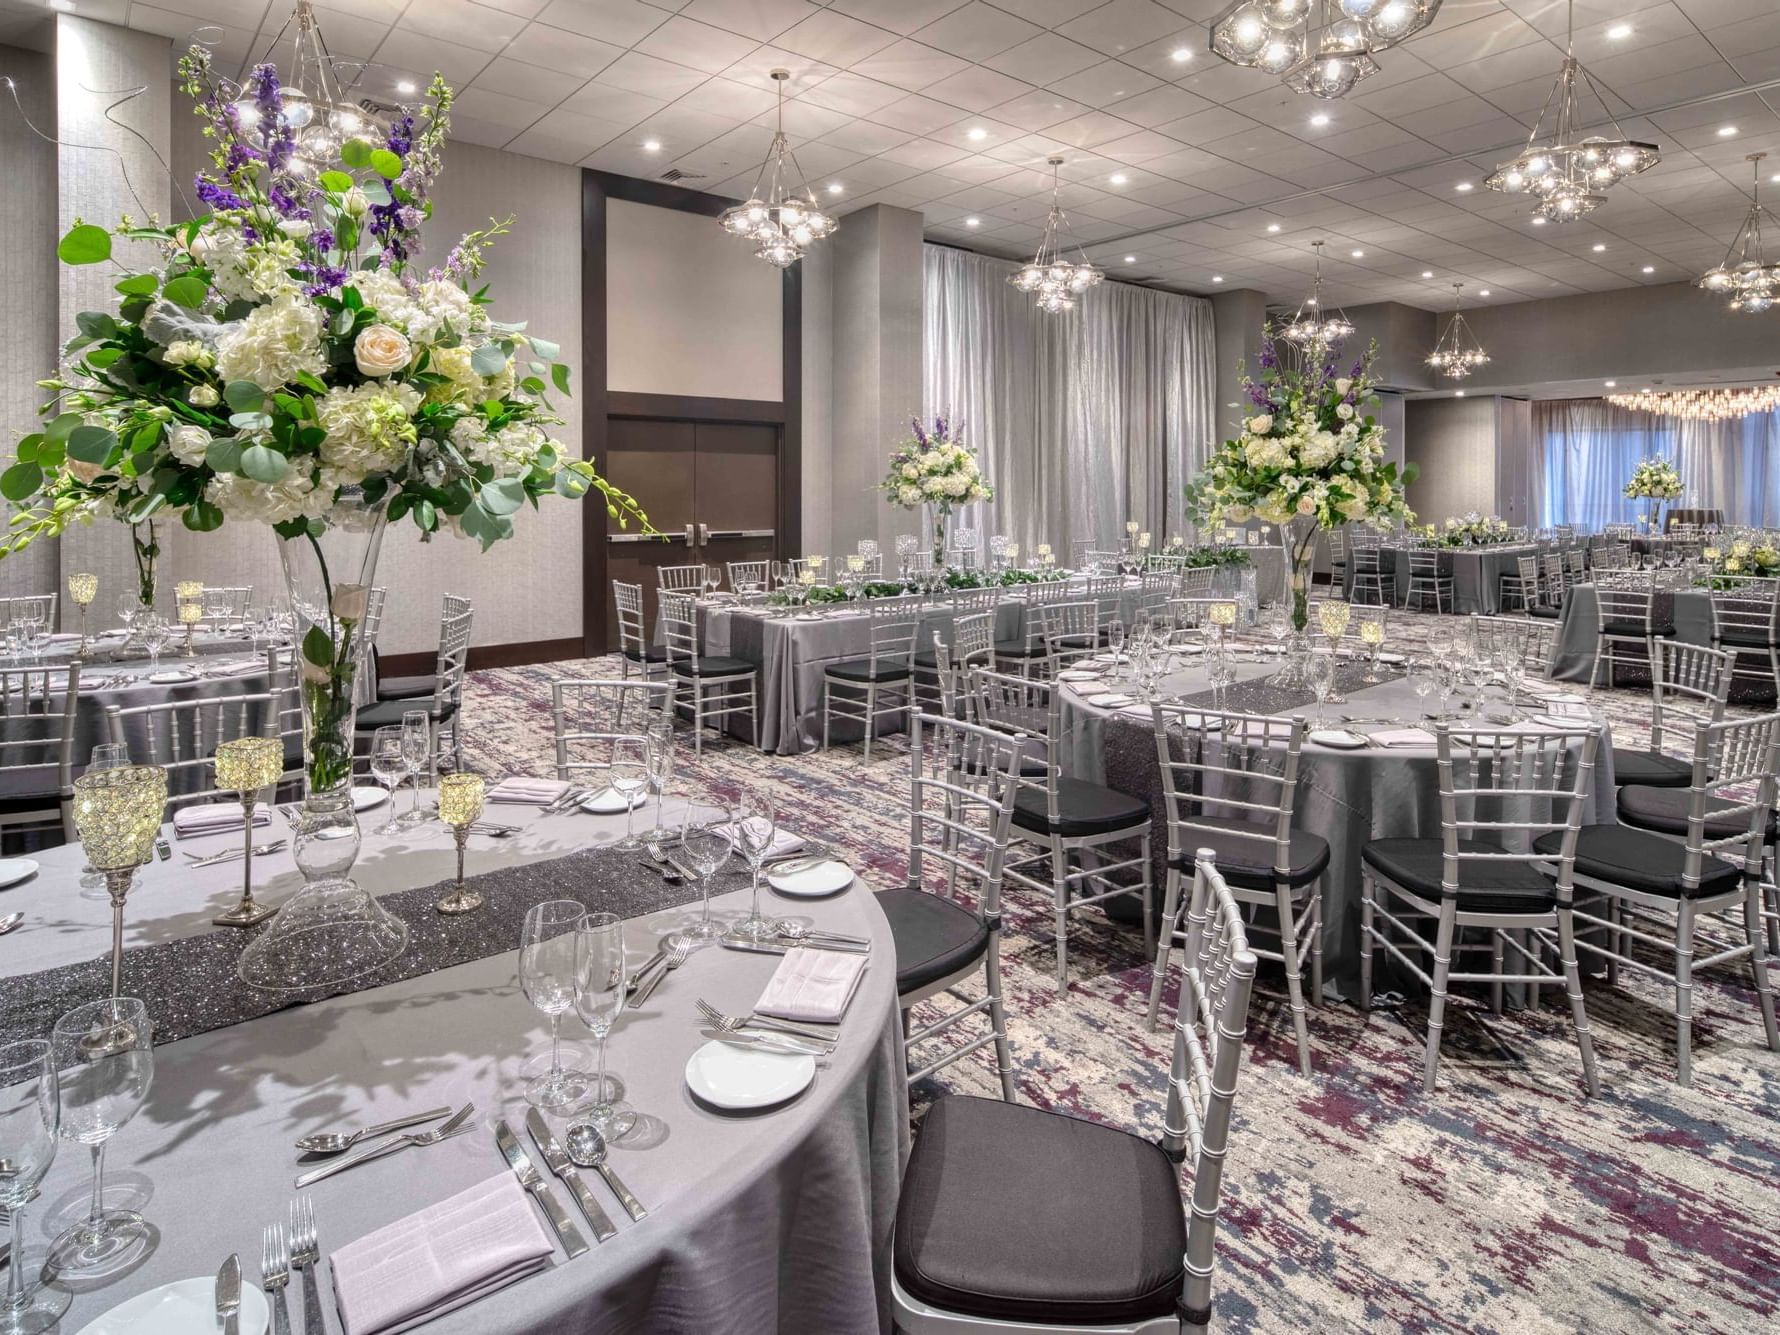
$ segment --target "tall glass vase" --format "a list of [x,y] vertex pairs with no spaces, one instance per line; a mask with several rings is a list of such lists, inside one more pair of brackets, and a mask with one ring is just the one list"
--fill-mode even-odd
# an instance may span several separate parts
[[946,510],[939,505],[930,505],[932,537],[932,565],[935,570],[943,570],[946,564]]
[[116,652],[116,657],[125,658],[147,652],[142,640],[142,629],[148,615],[154,613],[157,590],[157,565],[160,549],[155,520],[149,519],[129,526],[137,575],[136,610],[130,621],[129,633]]
[[1315,517],[1297,516],[1281,527],[1293,635],[1287,647],[1287,658],[1280,672],[1271,679],[1274,685],[1288,687],[1308,686],[1311,681],[1310,660],[1312,638],[1309,631],[1309,601],[1319,525]]

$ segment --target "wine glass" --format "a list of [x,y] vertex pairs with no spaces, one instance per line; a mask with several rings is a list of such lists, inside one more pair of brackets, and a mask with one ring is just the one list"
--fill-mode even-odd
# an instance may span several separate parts
[[1338,665],[1333,653],[1325,656],[1315,656],[1311,668],[1313,689],[1317,705],[1315,719],[1318,726],[1322,725],[1326,705],[1335,699],[1335,682]]
[[1358,629],[1360,642],[1370,647],[1370,655],[1366,671],[1361,680],[1369,684],[1376,684],[1382,681],[1379,671],[1379,657],[1384,640],[1385,625],[1382,615],[1362,615]]
[[401,725],[403,754],[414,781],[410,810],[400,818],[400,825],[410,826],[422,823],[427,819],[419,809],[420,776],[429,766],[432,744],[431,721],[427,710],[418,709],[404,711]]
[[60,1084],[61,1138],[90,1148],[93,1165],[93,1185],[89,1215],[57,1238],[50,1249],[50,1267],[59,1272],[78,1275],[102,1274],[133,1264],[149,1244],[149,1227],[137,1212],[104,1207],[104,1162],[107,1143],[141,1108],[153,1079],[152,1029],[142,1000],[117,996],[76,1007],[55,1021],[51,1041]]
[[1426,700],[1437,688],[1438,669],[1435,664],[1425,659],[1416,659],[1410,667],[1409,683],[1421,708],[1419,712],[1426,716]]
[[405,748],[404,728],[400,725],[379,726],[374,733],[370,747],[369,764],[370,772],[388,789],[390,796],[389,819],[375,832],[387,836],[397,834],[401,828],[394,799],[398,786],[411,772]]
[[580,902],[566,899],[541,902],[528,909],[524,917],[519,962],[519,983],[528,1001],[551,1021],[551,1045],[548,1061],[536,1057],[525,1065],[529,1076],[525,1093],[527,1101],[544,1110],[560,1112],[579,1102],[591,1089],[585,1073],[563,1066],[560,1036],[561,1017],[576,1005],[579,984],[578,961],[579,927],[587,912]]
[[139,594],[134,592],[127,592],[118,594],[116,601],[116,609],[120,621],[127,631],[133,629],[138,613],[147,610],[140,601]]
[[170,627],[166,621],[151,611],[145,611],[139,619],[139,634],[141,641],[149,656],[151,671],[157,670],[161,652],[168,640],[170,633]]
[[10,1213],[10,1248],[4,1299],[0,1301],[0,1335],[37,1335],[53,1328],[72,1299],[66,1290],[31,1284],[26,1275],[40,1272],[26,1262],[24,1245],[26,1209],[55,1158],[59,1138],[60,1110],[58,1072],[51,1043],[32,1038],[0,1046],[0,1164],[7,1166],[0,1174],[0,1208]]
[[624,850],[636,850],[644,846],[634,830],[634,808],[650,781],[647,738],[641,737],[621,737],[614,739],[607,774],[608,785],[625,803],[626,824],[624,837],[612,846]]
[[727,862],[735,849],[728,814],[720,808],[704,806],[688,801],[683,809],[679,830],[679,847],[685,868],[695,874],[701,892],[702,910],[699,922],[683,931],[681,935],[698,940],[708,940],[721,934],[721,929],[710,915],[710,880]]
[[645,759],[649,792],[655,799],[653,818],[646,840],[652,851],[659,845],[662,826],[662,805],[667,785],[672,779],[674,767],[673,739],[670,719],[664,723],[651,726],[645,736],[646,750]]
[[576,1112],[585,1114],[608,1138],[620,1138],[635,1125],[636,1114],[621,1102],[625,1090],[620,1079],[605,1072],[606,1041],[626,1001],[628,974],[621,919],[613,913],[585,913],[575,928],[574,1010],[597,1039],[597,1073],[583,1098],[591,1096],[594,1102],[578,1106]]
[[702,582],[707,600],[714,598],[722,583],[723,573],[721,567],[713,564],[705,564],[703,571]]
[[773,845],[776,833],[776,818],[772,802],[765,795],[742,798],[731,810],[736,844],[749,863],[752,877],[752,897],[749,915],[731,930],[731,934],[756,942],[778,936],[778,923],[761,915],[759,908],[759,892],[763,865]]
[[1106,629],[1107,645],[1114,658],[1115,665],[1122,661],[1127,638],[1126,627],[1120,619],[1113,619],[1108,624]]

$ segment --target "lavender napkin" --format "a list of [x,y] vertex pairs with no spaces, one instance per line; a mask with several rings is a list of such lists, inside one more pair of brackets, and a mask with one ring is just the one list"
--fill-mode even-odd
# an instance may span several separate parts
[[787,951],[755,1007],[758,1014],[805,1023],[838,1023],[846,1011],[866,967],[867,957],[863,955],[796,947]]
[[554,1249],[516,1177],[503,1172],[442,1202],[398,1220],[334,1251],[331,1260],[334,1289],[346,1335],[394,1335],[421,1325],[547,1266]]
[[[218,802],[179,808],[175,813],[173,821],[175,833],[181,839],[241,830],[243,826],[242,809],[239,802]],[[270,824],[270,810],[264,803],[256,803],[253,812],[253,823],[255,827]]]
[[568,791],[569,784],[556,780],[515,776],[504,779],[488,790],[485,800],[491,803],[544,806],[559,799]]

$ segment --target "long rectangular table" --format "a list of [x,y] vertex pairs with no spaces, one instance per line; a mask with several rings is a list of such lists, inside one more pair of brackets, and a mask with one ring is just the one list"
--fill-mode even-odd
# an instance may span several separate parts
[[[1531,555],[1537,557],[1553,551],[1567,551],[1581,542],[1566,543],[1493,544],[1475,547],[1434,548],[1439,557],[1439,570],[1453,579],[1451,611],[1461,615],[1479,614],[1494,615],[1501,611],[1501,576],[1518,573],[1518,558]],[[1410,578],[1409,547],[1380,546],[1380,567],[1394,572],[1395,604],[1406,606]],[[1354,562],[1350,556],[1345,587],[1348,598],[1353,596]]]

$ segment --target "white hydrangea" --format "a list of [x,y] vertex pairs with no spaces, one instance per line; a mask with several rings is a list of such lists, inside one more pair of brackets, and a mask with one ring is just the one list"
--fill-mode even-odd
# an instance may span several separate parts
[[545,432],[529,422],[513,422],[492,433],[488,432],[483,420],[467,416],[455,424],[450,433],[453,442],[469,462],[490,466],[499,478],[522,476],[533,467],[540,449],[551,442]]
[[427,393],[428,400],[434,402],[459,402],[467,404],[479,404],[489,398],[503,398],[512,392],[515,381],[511,359],[507,360],[500,372],[491,377],[484,377],[476,373],[472,365],[472,352],[468,347],[433,347],[427,369],[448,377],[448,383],[430,388]]
[[487,317],[454,282],[430,280],[419,284],[411,291],[396,274],[379,269],[359,272],[352,280],[365,304],[375,310],[380,321],[401,329],[415,342],[432,343],[442,335],[447,327],[460,336],[481,332],[487,328]]
[[317,488],[311,478],[300,470],[292,469],[276,484],[259,483],[239,474],[221,474],[211,480],[206,489],[206,498],[220,509],[229,521],[275,524],[302,516],[314,518],[327,514],[331,504],[331,493]]
[[284,387],[302,372],[320,376],[328,369],[320,343],[324,326],[323,311],[292,293],[254,309],[244,320],[227,328],[217,341],[217,371],[225,381],[248,380],[268,390]]
[[405,383],[376,382],[354,387],[335,387],[316,401],[317,422],[328,434],[319,448],[326,482],[330,489],[361,482],[369,475],[398,469],[418,437],[412,418],[422,402],[419,392]]

